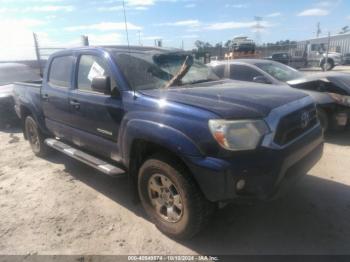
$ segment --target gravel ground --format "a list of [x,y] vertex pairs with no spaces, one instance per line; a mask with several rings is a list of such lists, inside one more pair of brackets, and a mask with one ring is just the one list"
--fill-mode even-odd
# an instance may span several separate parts
[[0,135],[0,254],[167,254],[296,254],[350,254],[350,148],[350,132],[333,135],[327,139],[324,155],[319,164],[290,191],[288,195],[276,201],[251,205],[230,205],[219,211],[208,228],[193,240],[185,242],[176,242],[163,235],[144,217],[140,205],[134,204],[130,196],[127,179],[111,178],[57,152],[47,159],[41,159],[34,156],[19,130],[15,129],[4,129]]

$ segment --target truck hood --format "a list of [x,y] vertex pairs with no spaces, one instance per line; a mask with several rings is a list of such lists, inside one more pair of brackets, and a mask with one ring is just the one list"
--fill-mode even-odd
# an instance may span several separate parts
[[350,74],[334,72],[325,72],[319,73],[314,74],[306,75],[301,78],[293,80],[287,82],[287,84],[293,87],[321,92],[330,92],[350,95]]
[[163,99],[192,106],[201,108],[212,112],[223,118],[228,119],[259,118],[267,116],[272,109],[302,98],[308,95],[284,85],[271,86],[262,84],[258,84],[246,82],[227,80],[208,82],[208,83],[193,85],[189,87],[174,87],[166,90],[162,89],[145,90],[141,91],[142,94],[159,99]]

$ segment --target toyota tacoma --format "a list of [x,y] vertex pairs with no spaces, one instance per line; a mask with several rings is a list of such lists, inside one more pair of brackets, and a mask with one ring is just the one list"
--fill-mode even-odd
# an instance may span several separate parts
[[220,80],[208,67],[194,59],[190,53],[173,49],[119,46],[106,46],[69,49],[57,52],[50,57],[47,63],[42,83],[16,83],[14,89],[15,109],[23,124],[24,136],[29,142],[34,153],[38,156],[45,156],[52,148],[112,176],[128,176],[147,214],[161,231],[174,238],[189,238],[199,232],[207,223],[217,204],[242,199],[269,199],[290,186],[292,181],[304,174],[320,159],[323,151],[323,134],[317,117],[315,105],[309,96],[297,90],[229,80]]

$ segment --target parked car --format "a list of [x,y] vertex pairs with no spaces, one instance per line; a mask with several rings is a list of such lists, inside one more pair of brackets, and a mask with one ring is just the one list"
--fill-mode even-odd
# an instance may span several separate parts
[[294,68],[302,68],[307,66],[305,59],[301,57],[293,57],[288,53],[276,53],[272,55],[270,60],[272,60],[290,66]]
[[44,156],[50,147],[89,165],[106,174],[117,176],[128,176],[138,194],[145,211],[161,231],[175,238],[189,238],[201,230],[207,223],[217,203],[224,203],[239,199],[265,199],[275,196],[281,189],[290,187],[292,182],[310,169],[320,159],[323,149],[322,131],[316,115],[315,105],[310,97],[300,91],[273,86],[267,88],[259,84],[219,79],[207,66],[193,59],[191,54],[178,50],[141,47],[90,47],[64,50],[51,56],[46,67],[42,84],[18,83],[14,86],[15,107],[18,115],[22,120],[24,134],[36,156]]
[[317,105],[319,118],[325,131],[332,129],[342,129],[349,125],[350,109],[350,75],[343,73],[336,73],[332,72],[313,74],[307,75],[290,67],[277,62],[260,59],[239,59],[235,60],[210,63],[213,69],[221,78],[228,78],[241,81],[256,82],[283,86],[284,85],[299,89],[313,97]]
[[326,42],[321,42],[307,41],[304,45],[304,51],[302,55],[302,59],[303,57],[308,65],[315,66],[319,66],[324,71],[328,71],[332,70],[335,66],[340,65],[342,61],[342,57],[341,53],[330,50],[327,51],[328,47],[328,43]]
[[299,57],[287,52],[276,53],[271,56],[271,60],[279,62],[287,65],[297,69],[302,67],[315,66],[320,67],[324,71],[330,71],[336,66],[342,64],[342,55],[337,52],[327,52],[324,45],[314,44],[310,45],[306,45],[304,50]]
[[40,75],[33,69],[23,64],[15,63],[0,63],[0,113],[1,117],[0,118],[0,125],[10,122],[17,118],[14,109],[14,103],[12,95],[13,87],[12,83],[16,81],[40,81]]

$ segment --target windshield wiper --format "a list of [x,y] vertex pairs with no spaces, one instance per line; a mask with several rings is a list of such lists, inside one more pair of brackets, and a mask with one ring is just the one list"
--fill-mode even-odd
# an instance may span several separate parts
[[189,70],[191,66],[191,65],[187,63],[189,58],[189,56],[186,56],[185,60],[180,69],[170,80],[170,81],[163,87],[167,89],[168,88],[176,83],[177,83],[186,75]]
[[218,80],[212,79],[203,79],[201,80],[193,81],[188,83],[187,85],[197,84],[202,83],[216,81]]

